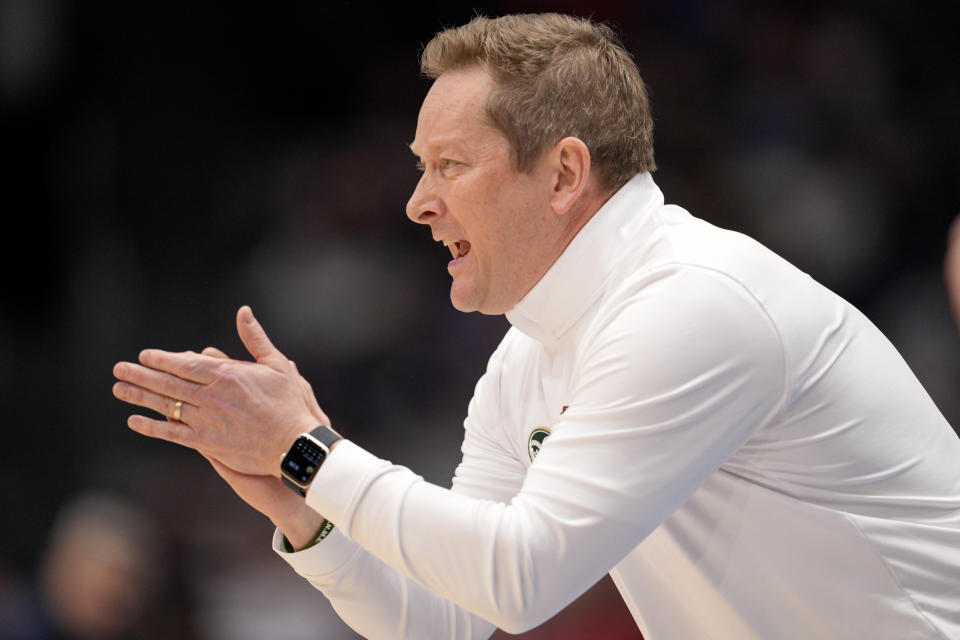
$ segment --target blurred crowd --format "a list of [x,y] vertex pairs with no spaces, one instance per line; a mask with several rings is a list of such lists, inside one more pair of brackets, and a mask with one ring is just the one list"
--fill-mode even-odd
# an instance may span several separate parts
[[[232,318],[240,304],[250,304],[280,349],[295,360],[339,430],[362,445],[445,486],[456,464],[465,406],[492,350],[508,326],[503,319],[456,313],[448,303],[447,251],[404,217],[403,206],[418,177],[408,148],[427,83],[418,73],[417,52],[436,30],[482,13],[563,10],[608,21],[621,33],[649,86],[654,111],[658,182],[668,199],[712,223],[754,236],[862,309],[893,341],[953,426],[960,426],[960,341],[943,282],[949,224],[960,210],[960,91],[955,30],[936,5],[892,0],[852,3],[612,2],[421,3],[415,8],[347,2],[245,7],[96,4],[51,0],[0,0],[0,127],[6,159],[0,201],[8,225],[0,322],[0,408],[4,416],[0,500],[6,523],[0,542],[0,639],[224,638],[353,638],[322,598],[271,554],[271,523],[242,505],[197,455],[131,434],[124,425],[128,409],[110,396],[112,364],[148,346],[179,350],[216,346],[243,357]],[[637,635],[622,604],[605,581],[562,620],[525,637],[575,638],[588,627],[617,638]]]

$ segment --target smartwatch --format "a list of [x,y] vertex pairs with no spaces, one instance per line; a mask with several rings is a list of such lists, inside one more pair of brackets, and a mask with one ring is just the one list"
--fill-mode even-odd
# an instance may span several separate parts
[[281,480],[289,487],[304,497],[317,472],[329,454],[330,448],[333,444],[343,438],[330,428],[320,425],[310,432],[300,434],[281,461]]

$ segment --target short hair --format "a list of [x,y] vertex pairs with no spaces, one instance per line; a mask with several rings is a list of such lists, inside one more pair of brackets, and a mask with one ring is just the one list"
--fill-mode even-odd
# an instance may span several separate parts
[[655,170],[652,137],[653,126],[646,89],[635,63],[610,27],[586,19],[555,13],[509,15],[497,18],[478,16],[463,26],[442,30],[426,45],[421,56],[421,71],[434,80],[445,72],[480,66],[492,76],[494,85],[485,105],[486,118],[509,140],[514,167],[522,171],[531,171],[542,153],[565,137],[574,136],[582,140],[590,151],[592,164],[605,187],[615,191],[637,173]]

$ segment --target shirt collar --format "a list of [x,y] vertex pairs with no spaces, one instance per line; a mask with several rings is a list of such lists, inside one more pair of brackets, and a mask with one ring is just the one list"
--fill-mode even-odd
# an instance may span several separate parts
[[640,226],[639,221],[651,207],[663,205],[664,197],[649,173],[640,173],[625,184],[601,207],[576,235],[552,266],[516,306],[505,314],[512,326],[543,344],[549,349],[559,343],[563,336],[599,298],[622,252],[627,238],[634,235]]

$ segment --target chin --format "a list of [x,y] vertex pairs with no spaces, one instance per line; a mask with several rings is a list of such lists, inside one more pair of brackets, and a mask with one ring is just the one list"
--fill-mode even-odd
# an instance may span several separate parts
[[490,300],[489,291],[485,292],[478,291],[464,287],[458,287],[455,280],[450,291],[450,299],[453,307],[457,310],[465,313],[478,312],[485,315],[502,315],[514,305],[508,305],[498,304],[496,300]]
[[466,295],[456,291],[456,287],[452,287],[450,293],[450,298],[452,306],[458,311],[466,313],[480,311],[480,306],[472,296]]
[[452,305],[456,310],[466,313],[477,312],[487,315],[499,315],[505,313],[506,309],[501,309],[495,304],[491,304],[491,300],[481,292],[464,287],[458,288],[455,282],[450,291],[450,298]]

